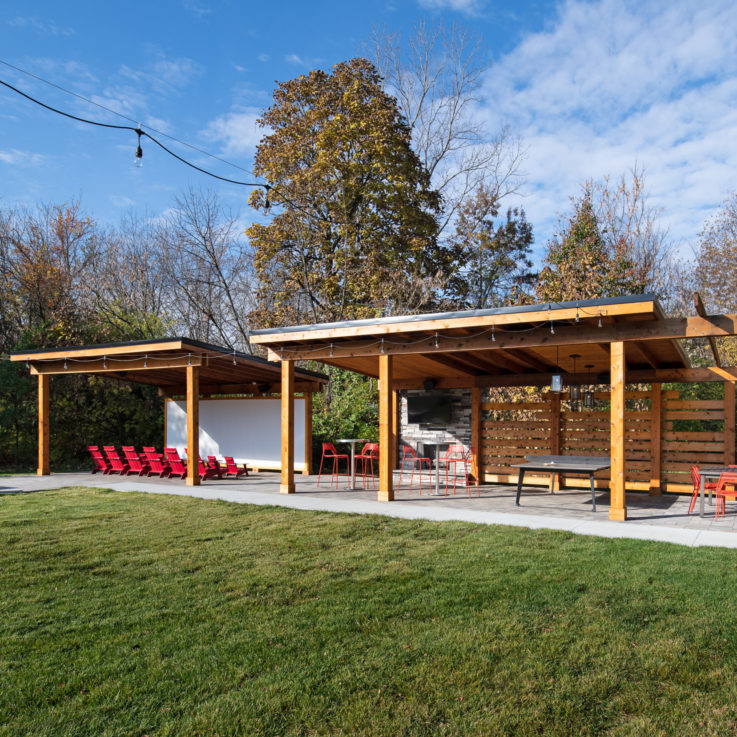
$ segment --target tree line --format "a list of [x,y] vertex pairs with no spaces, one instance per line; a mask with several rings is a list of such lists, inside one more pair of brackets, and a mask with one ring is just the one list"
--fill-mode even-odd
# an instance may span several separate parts
[[[643,172],[636,168],[617,178],[583,182],[538,265],[533,260],[533,227],[522,208],[507,204],[521,186],[522,144],[504,127],[490,135],[475,122],[473,104],[487,66],[479,42],[463,30],[421,27],[407,45],[387,33],[374,34],[371,58],[357,58],[277,84],[272,103],[258,119],[264,133],[255,153],[254,172],[270,185],[253,192],[249,201],[254,220],[243,233],[241,213],[228,211],[213,192],[190,189],[180,194],[161,218],[126,217],[117,227],[100,226],[75,203],[0,209],[0,352],[182,335],[251,353],[250,330],[290,324],[655,292],[671,312],[687,310],[689,290],[700,289],[709,309],[732,310],[737,196],[733,195],[704,227],[692,261],[678,262],[657,210],[649,206]],[[94,378],[58,377],[52,383],[52,465],[78,462],[87,443],[160,443],[163,431],[162,401],[151,388]],[[22,365],[0,362],[0,466],[32,466],[35,450],[35,388]],[[376,396],[372,382],[329,368],[332,383],[315,404],[315,436],[375,434]],[[703,347],[693,347],[694,356],[707,360]]]

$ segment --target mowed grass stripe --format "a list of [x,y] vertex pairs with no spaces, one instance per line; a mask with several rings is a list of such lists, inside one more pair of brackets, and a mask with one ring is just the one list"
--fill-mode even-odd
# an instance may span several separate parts
[[72,489],[0,498],[0,735],[447,735],[732,735],[737,733],[737,568],[733,551],[575,536],[567,533],[286,510],[166,496]]

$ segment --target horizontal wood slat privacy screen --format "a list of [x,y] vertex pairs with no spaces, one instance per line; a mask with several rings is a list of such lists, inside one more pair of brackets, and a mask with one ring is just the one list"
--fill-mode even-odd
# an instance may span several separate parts
[[[626,486],[629,490],[647,491],[653,488],[668,491],[690,491],[689,469],[693,465],[716,465],[735,462],[734,416],[725,431],[725,403],[723,399],[683,400],[675,389],[662,392],[660,463],[651,454],[658,449],[657,438],[653,437],[651,409],[651,390],[626,392],[625,436]],[[482,402],[481,443],[481,459],[483,478],[488,482],[516,483],[517,471],[510,466],[523,462],[528,454],[555,454],[589,456],[610,455],[610,438],[609,392],[595,392],[597,407],[572,411],[566,392],[559,397],[552,393],[543,394],[542,400],[519,402]],[[549,475],[525,475],[525,484],[547,486],[550,481]],[[597,473],[597,488],[608,488],[609,470]],[[564,479],[565,485],[584,488],[589,484],[588,479]]]

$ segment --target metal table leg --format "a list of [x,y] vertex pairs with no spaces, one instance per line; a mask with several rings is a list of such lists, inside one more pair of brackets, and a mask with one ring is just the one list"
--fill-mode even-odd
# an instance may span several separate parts
[[594,479],[594,473],[591,473],[590,476],[592,503],[593,510],[595,513],[596,509],[595,486]]
[[519,469],[518,483],[517,488],[516,499],[516,503],[515,501],[516,506],[520,506],[520,498],[522,485],[525,473],[525,469]]
[[700,511],[699,516],[702,517],[704,516],[704,499],[705,483],[705,479],[703,475],[701,475],[700,480]]

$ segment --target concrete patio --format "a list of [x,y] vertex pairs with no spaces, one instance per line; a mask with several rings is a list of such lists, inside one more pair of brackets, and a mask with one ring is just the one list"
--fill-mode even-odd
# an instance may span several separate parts
[[520,508],[515,506],[516,487],[507,485],[484,485],[478,497],[474,488],[470,499],[464,489],[459,488],[456,494],[436,496],[430,492],[428,483],[421,496],[417,489],[409,490],[405,477],[401,486],[396,485],[396,500],[391,503],[379,503],[372,489],[355,491],[346,489],[342,478],[339,490],[330,489],[328,476],[317,488],[317,477],[296,476],[296,494],[279,494],[279,474],[262,472],[243,479],[210,480],[197,487],[186,486],[182,480],[82,473],[57,473],[50,476],[29,475],[0,477],[0,495],[35,492],[72,486],[179,495],[232,502],[347,513],[376,514],[405,518],[509,525],[537,529],[555,529],[596,536],[655,540],[691,546],[705,545],[737,548],[737,505],[728,503],[726,516],[715,522],[713,505],[705,504],[705,517],[698,517],[698,503],[692,515],[688,514],[690,495],[651,496],[638,493],[627,493],[628,521],[612,523],[608,518],[609,493],[604,491],[597,494],[597,512],[592,512],[590,492],[586,490],[563,490],[552,495],[543,490],[526,487],[523,491]]

